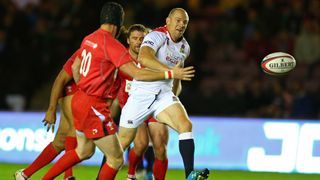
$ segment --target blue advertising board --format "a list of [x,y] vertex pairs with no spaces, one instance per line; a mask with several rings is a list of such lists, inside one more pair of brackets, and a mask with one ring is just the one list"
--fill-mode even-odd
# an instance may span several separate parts
[[[195,168],[201,168],[206,167],[210,169],[233,170],[241,170],[275,172],[320,173],[320,122],[315,121],[271,119],[236,118],[206,117],[191,117],[193,124],[193,134],[195,138]],[[17,163],[29,163],[33,161],[41,151],[54,137],[54,133],[48,132],[41,122],[45,113],[34,113],[26,112],[22,113],[6,112],[0,112],[0,162]],[[168,149],[169,168],[175,168],[182,169],[183,165],[179,151],[178,134],[170,129]],[[82,164],[91,165],[100,165],[102,157],[102,153],[97,149],[95,155],[90,159],[82,162]]]

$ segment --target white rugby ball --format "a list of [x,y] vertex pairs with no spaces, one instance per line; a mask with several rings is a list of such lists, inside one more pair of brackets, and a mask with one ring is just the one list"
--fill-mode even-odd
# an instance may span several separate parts
[[261,63],[261,67],[264,72],[269,74],[272,75],[282,75],[287,73],[294,69],[296,65],[296,61],[293,56],[287,53],[281,52],[275,52],[268,55],[263,59]]

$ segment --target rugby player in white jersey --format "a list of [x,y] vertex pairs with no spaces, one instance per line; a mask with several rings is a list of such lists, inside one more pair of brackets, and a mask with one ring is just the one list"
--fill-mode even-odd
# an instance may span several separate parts
[[[207,168],[202,171],[194,171],[194,142],[192,132],[192,124],[183,105],[172,91],[173,85],[173,80],[169,79],[174,75],[169,70],[176,66],[183,66],[186,59],[190,53],[190,47],[183,35],[187,27],[189,21],[189,17],[186,11],[181,8],[173,8],[166,19],[166,26],[158,28],[146,35],[141,46],[138,58],[139,63],[143,64],[143,67],[157,71],[167,71],[167,80],[148,82],[133,80],[128,100],[122,110],[120,121],[119,137],[122,146],[125,150],[133,140],[135,136],[138,126],[146,120],[149,116],[153,116],[158,122],[163,123],[169,126],[179,133],[179,149],[183,160],[185,171],[185,175],[187,179],[207,179],[209,172]],[[178,83],[181,84],[180,80]]]

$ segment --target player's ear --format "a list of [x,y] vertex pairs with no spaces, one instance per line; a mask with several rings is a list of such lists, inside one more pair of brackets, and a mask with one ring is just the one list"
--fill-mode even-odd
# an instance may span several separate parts
[[127,39],[127,44],[129,45],[130,44],[129,39],[128,37]]
[[166,20],[166,21],[167,26],[170,22],[170,17],[167,17]]

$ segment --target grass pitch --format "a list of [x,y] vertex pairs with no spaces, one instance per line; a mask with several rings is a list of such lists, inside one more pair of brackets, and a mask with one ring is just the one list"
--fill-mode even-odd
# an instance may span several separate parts
[[[237,171],[230,171],[210,170],[210,180],[320,180],[320,174],[296,174],[274,173],[257,172]],[[77,179],[78,180],[94,180],[100,167],[94,166],[87,166],[79,165],[74,168],[74,173]],[[17,169],[22,169],[28,166],[25,164],[14,164],[0,163],[0,180],[8,180],[13,179],[13,175]],[[169,169],[166,176],[166,180],[184,180],[184,170],[179,170]],[[50,167],[50,165],[45,167],[33,175],[29,180],[39,180]],[[125,167],[117,174],[116,180],[125,180],[126,176],[127,168]],[[60,176],[56,179],[63,179],[63,176]]]

